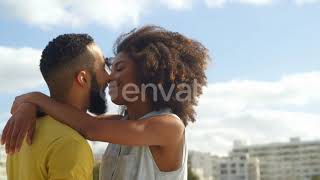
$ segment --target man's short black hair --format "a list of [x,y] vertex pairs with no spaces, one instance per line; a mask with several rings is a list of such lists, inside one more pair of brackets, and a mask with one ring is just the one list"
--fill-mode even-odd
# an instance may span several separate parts
[[50,41],[43,51],[40,62],[40,69],[43,76],[45,80],[48,85],[51,95],[54,94],[60,96],[64,94],[67,91],[73,76],[76,71],[84,68],[88,70],[92,69],[93,65],[93,61],[87,58],[80,58],[87,50],[87,46],[95,42],[90,35],[86,34],[64,34],[57,37]]

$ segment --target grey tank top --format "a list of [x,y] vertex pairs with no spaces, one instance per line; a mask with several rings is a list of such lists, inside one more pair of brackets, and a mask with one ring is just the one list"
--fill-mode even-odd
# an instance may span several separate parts
[[[109,144],[103,156],[100,168],[100,180],[187,180],[187,161],[188,153],[186,141],[184,141],[183,159],[181,165],[177,170],[169,172],[164,172],[160,171],[156,164],[154,160],[151,152],[148,146],[133,146],[114,144]],[[172,113],[170,109],[164,109],[160,111],[154,111],[149,113],[145,115],[140,119],[148,118],[153,116],[169,114],[177,117],[179,117]]]

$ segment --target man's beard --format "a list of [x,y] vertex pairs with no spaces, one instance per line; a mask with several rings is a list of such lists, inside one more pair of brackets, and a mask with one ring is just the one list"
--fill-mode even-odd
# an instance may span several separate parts
[[100,115],[106,113],[107,109],[107,101],[105,95],[104,89],[100,89],[95,76],[94,76],[92,80],[92,82],[90,92],[90,100],[88,110],[89,112],[94,114],[96,115]]

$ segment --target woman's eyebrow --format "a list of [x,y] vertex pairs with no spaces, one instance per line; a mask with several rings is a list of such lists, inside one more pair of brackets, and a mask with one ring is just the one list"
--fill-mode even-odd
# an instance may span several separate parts
[[120,64],[123,63],[125,63],[121,60],[113,64],[112,65],[112,66],[116,67]]

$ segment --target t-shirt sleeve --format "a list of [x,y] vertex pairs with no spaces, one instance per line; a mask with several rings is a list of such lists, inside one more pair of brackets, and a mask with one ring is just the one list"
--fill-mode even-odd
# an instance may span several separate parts
[[78,140],[71,137],[62,137],[57,140],[52,144],[47,152],[46,165],[47,166],[48,178],[50,180],[92,180],[93,176],[92,171],[93,173],[93,159],[92,152],[89,145],[84,141]]

